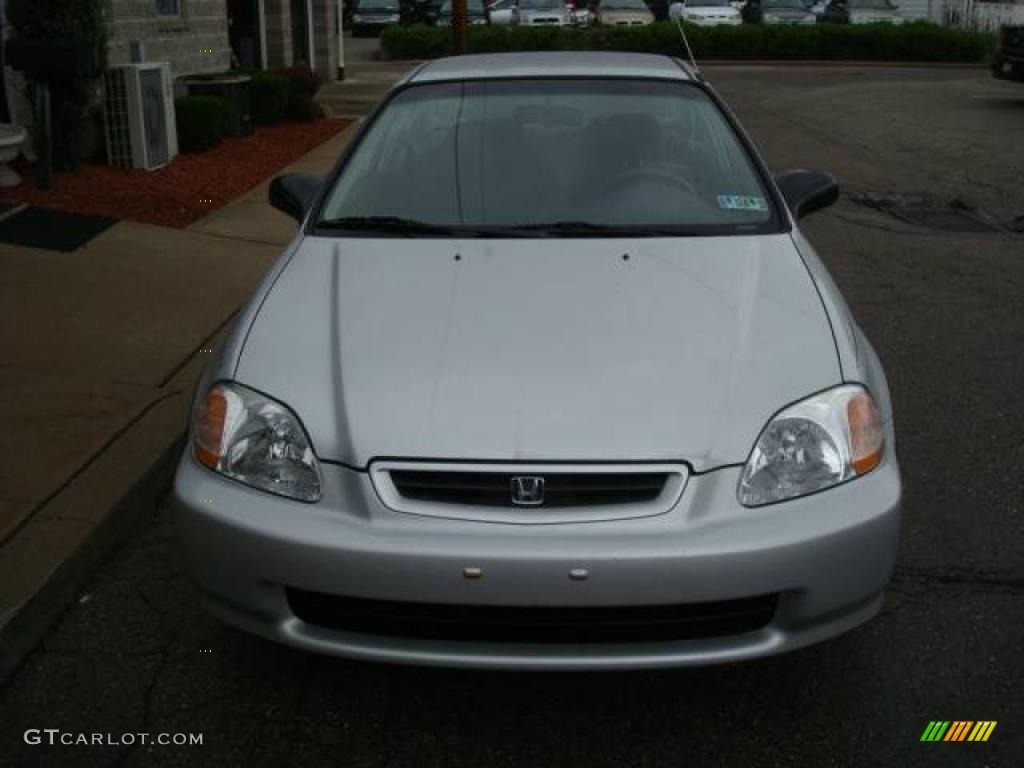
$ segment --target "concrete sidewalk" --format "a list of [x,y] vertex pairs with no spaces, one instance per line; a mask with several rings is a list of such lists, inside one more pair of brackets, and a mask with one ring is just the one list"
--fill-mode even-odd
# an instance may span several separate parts
[[[2,682],[58,616],[131,518],[127,511],[151,507],[168,480],[179,452],[192,389],[204,356],[258,280],[294,233],[294,222],[266,203],[268,180],[185,231],[123,221],[72,254],[0,245],[5,280],[0,281],[0,305],[5,306],[5,333],[0,335],[0,418],[5,427],[0,438],[0,669]],[[333,164],[351,135],[354,124],[289,167],[289,171],[325,171]]]

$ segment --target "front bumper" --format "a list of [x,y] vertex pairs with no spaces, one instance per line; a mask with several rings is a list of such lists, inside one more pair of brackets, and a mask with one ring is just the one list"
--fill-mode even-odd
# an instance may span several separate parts
[[698,26],[706,27],[717,26],[740,26],[742,23],[742,18],[738,17],[718,18],[695,17],[682,19],[687,23]]
[[[308,650],[370,660],[466,667],[529,668],[640,668],[706,664],[754,658],[795,649],[850,630],[876,614],[894,563],[900,512],[899,468],[892,458],[867,476],[819,494],[758,509],[745,509],[736,502],[737,466],[690,477],[682,499],[666,514],[640,519],[543,525],[528,525],[431,518],[390,511],[380,502],[366,473],[323,464],[323,499],[317,505],[294,502],[254,490],[205,470],[186,453],[179,466],[174,489],[175,520],[189,573],[200,587],[211,611],[227,622],[273,640]],[[675,606],[777,596],[777,608],[761,628],[720,636],[646,642],[549,643],[456,640],[353,632],[305,622],[293,613],[285,590],[368,600],[492,609]]]

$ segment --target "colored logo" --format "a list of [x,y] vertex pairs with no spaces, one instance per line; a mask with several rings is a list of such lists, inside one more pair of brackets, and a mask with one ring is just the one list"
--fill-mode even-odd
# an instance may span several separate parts
[[988,741],[998,721],[930,721],[920,740],[933,742],[938,741]]

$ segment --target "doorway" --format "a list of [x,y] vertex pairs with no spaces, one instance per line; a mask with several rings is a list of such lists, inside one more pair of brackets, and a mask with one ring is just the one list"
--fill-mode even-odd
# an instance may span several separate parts
[[312,66],[311,50],[312,46],[312,33],[310,13],[310,0],[290,0],[292,32],[292,57],[293,63],[304,62]]
[[263,27],[262,0],[228,0],[227,6],[229,41],[237,66],[244,69],[265,67],[263,48]]

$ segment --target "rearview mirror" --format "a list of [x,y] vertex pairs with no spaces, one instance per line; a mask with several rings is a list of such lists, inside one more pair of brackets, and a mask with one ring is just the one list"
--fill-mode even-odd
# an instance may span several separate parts
[[269,187],[268,198],[271,205],[301,223],[312,206],[324,182],[324,176],[317,174],[309,174],[293,173],[279,176],[273,179]]
[[835,177],[830,174],[814,171],[800,170],[781,172],[775,176],[775,181],[787,204],[794,218],[799,219],[809,214],[832,205],[839,199],[839,184]]

